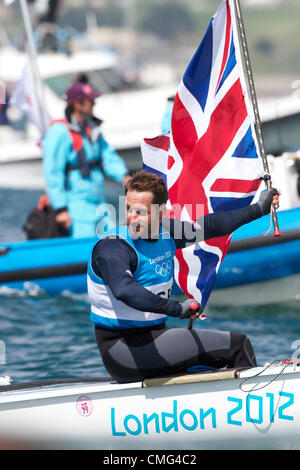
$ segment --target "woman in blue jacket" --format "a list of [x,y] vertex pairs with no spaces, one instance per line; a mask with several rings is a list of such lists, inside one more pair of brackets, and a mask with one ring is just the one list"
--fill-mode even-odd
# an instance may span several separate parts
[[84,83],[76,83],[68,89],[65,96],[67,103],[64,119],[53,121],[50,126],[43,140],[43,156],[44,172],[51,205],[56,212],[56,220],[70,230],[70,235],[76,238],[96,236],[96,228],[98,233],[110,229],[113,222],[108,214],[98,208],[100,204],[105,204],[104,189],[104,175],[124,185],[129,177],[128,170],[124,162],[112,147],[104,139],[100,131],[101,121],[92,115],[94,101],[100,94]]

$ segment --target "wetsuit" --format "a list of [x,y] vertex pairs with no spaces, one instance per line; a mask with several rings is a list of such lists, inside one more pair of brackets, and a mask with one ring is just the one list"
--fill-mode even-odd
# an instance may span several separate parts
[[[256,359],[251,343],[244,334],[203,329],[172,328],[167,330],[165,322],[143,326],[126,328],[119,326],[100,324],[93,318],[97,343],[104,365],[113,378],[119,382],[138,381],[148,377],[184,372],[192,366],[205,365],[219,368],[226,367],[251,367],[256,365]],[[137,311],[146,311],[169,316],[180,316],[182,309],[181,304],[170,298],[164,298],[148,290],[133,279],[139,262],[137,251],[122,237],[117,237],[101,239],[94,247],[91,258],[90,267],[94,277],[98,277],[108,287],[111,297]],[[188,240],[185,236],[186,223],[178,221],[164,220],[176,249],[183,248],[189,244],[231,233],[240,226],[264,215],[258,203],[236,210],[209,214],[198,220],[198,228],[190,228]],[[143,243],[155,244],[158,240],[148,240]],[[195,236],[191,237],[191,229]],[[181,229],[182,236],[178,236]],[[175,230],[177,237],[173,237]]]

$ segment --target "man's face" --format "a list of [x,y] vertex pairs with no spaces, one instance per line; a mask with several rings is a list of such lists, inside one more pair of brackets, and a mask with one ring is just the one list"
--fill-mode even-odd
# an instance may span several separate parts
[[158,205],[152,204],[153,196],[152,192],[144,191],[146,192],[128,191],[126,197],[126,216],[127,224],[131,237],[135,239],[140,238],[147,239],[151,237],[154,238],[158,235],[162,215],[162,211],[158,209]]
[[82,99],[75,102],[74,103],[74,107],[76,111],[80,113],[84,120],[85,119],[86,119],[92,115],[93,110],[94,102],[87,99]]

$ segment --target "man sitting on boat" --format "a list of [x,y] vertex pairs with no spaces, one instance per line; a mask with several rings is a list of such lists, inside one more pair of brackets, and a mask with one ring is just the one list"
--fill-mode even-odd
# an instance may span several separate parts
[[65,97],[67,101],[64,119],[57,120],[52,122],[43,140],[43,154],[44,172],[51,204],[56,213],[56,220],[70,230],[70,234],[76,238],[96,236],[96,225],[100,233],[114,225],[108,215],[97,215],[97,207],[105,202],[104,191],[104,174],[120,183],[125,184],[128,178],[128,170],[123,160],[107,142],[103,137],[100,131],[101,121],[93,115],[94,100],[101,95],[86,83],[77,82],[66,91]]
[[209,214],[197,220],[197,228],[189,223],[163,217],[168,196],[164,180],[156,175],[143,171],[136,174],[125,186],[127,225],[117,227],[102,237],[95,245],[88,268],[88,291],[91,304],[90,320],[95,324],[95,335],[104,365],[113,378],[119,382],[139,381],[145,378],[185,372],[190,367],[202,365],[218,368],[252,367],[256,365],[256,358],[249,338],[241,333],[201,329],[173,328],[167,329],[165,325],[168,317],[187,318],[198,319],[202,309],[197,305],[196,311],[190,308],[191,298],[180,303],[170,297],[174,272],[173,258],[176,250],[197,242],[231,233],[239,227],[270,212],[271,203],[278,205],[279,195],[275,189],[263,192],[256,204],[230,211]]

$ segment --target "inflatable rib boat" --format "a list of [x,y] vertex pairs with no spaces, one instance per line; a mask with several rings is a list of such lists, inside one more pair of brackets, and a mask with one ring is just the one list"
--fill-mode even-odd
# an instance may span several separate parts
[[[209,304],[233,305],[235,303],[244,305],[253,302],[257,304],[295,300],[300,296],[299,286],[300,276],[300,207],[279,212],[278,218],[282,236],[278,238],[273,237],[272,233],[264,235],[270,224],[269,216],[258,219],[238,229],[233,235],[229,250],[219,269],[213,291],[209,300]],[[46,292],[56,294],[66,291],[74,293],[85,293],[87,289],[86,276],[87,262],[97,238],[89,238],[75,239],[67,237],[59,238],[0,244],[0,288],[6,288],[26,290],[31,290],[32,286],[36,286]]]

